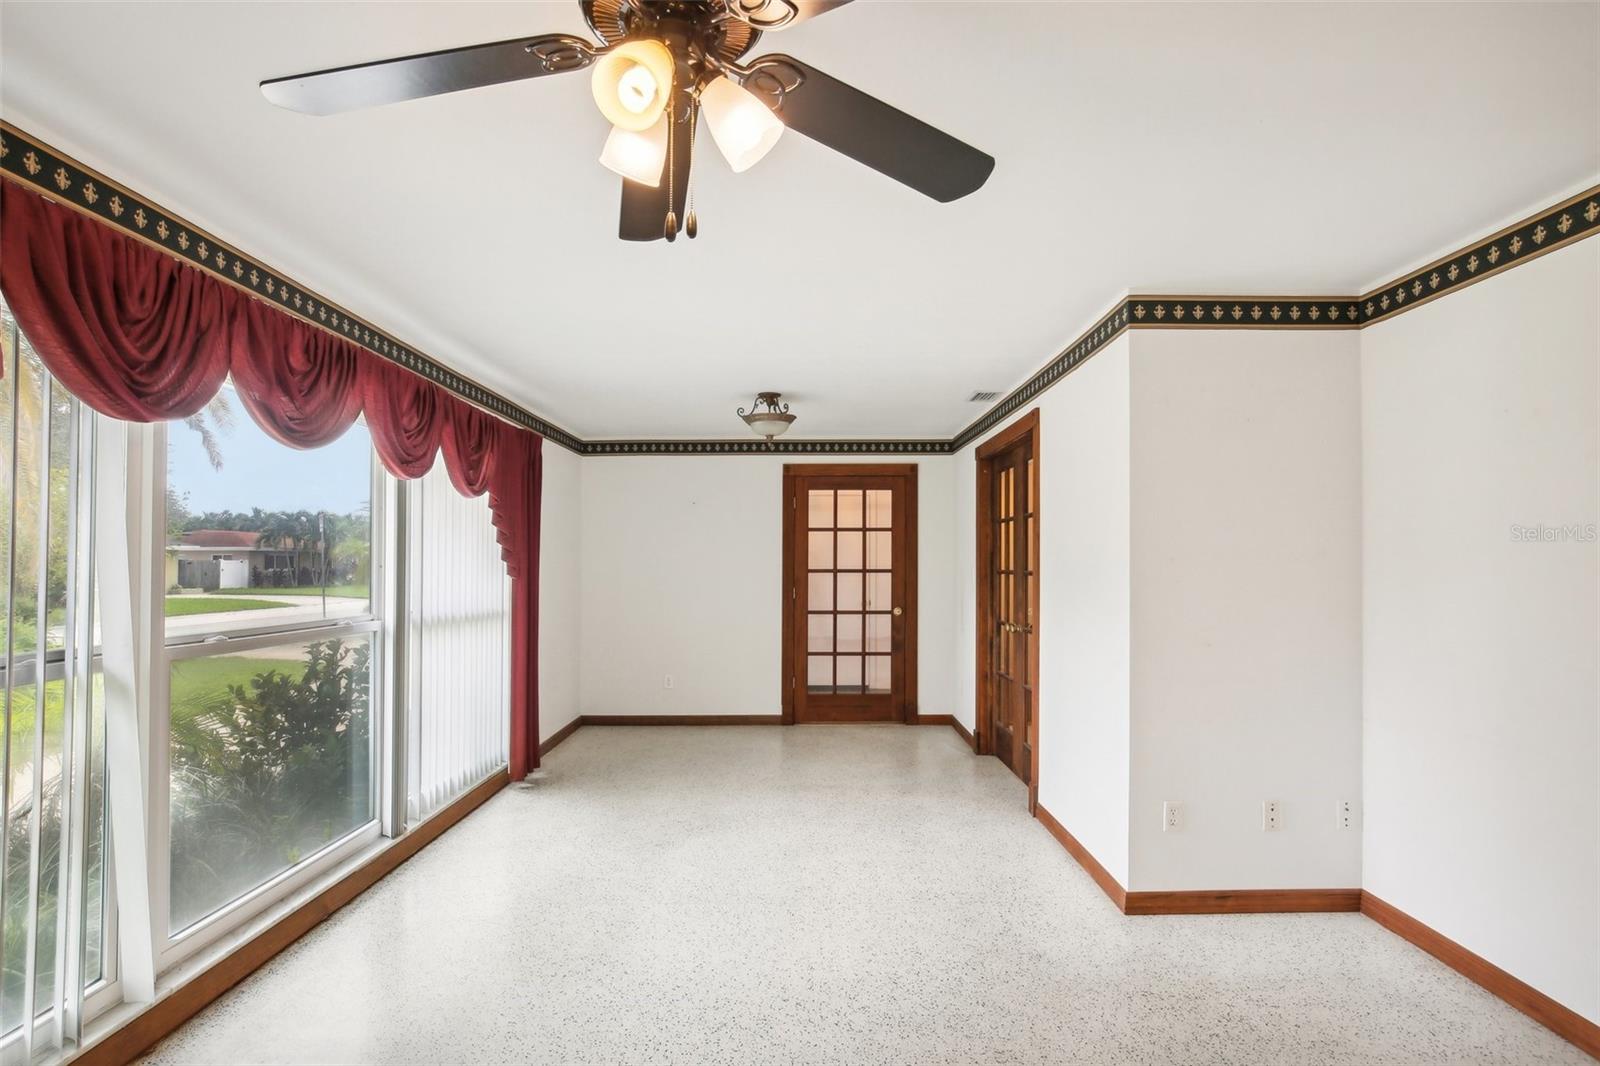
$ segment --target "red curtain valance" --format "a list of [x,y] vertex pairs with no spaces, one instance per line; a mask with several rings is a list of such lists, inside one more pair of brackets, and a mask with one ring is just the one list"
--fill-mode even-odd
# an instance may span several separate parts
[[248,412],[273,438],[296,448],[315,448],[337,439],[363,413],[380,461],[398,478],[420,478],[441,451],[452,483],[466,496],[488,495],[495,528],[513,586],[511,776],[518,780],[538,764],[537,619],[542,437],[494,418],[430,382],[339,337],[329,334],[144,244],[32,192],[0,179],[0,290],[46,367],[72,394],[102,414],[128,421],[145,422],[183,418],[202,409],[230,375]]

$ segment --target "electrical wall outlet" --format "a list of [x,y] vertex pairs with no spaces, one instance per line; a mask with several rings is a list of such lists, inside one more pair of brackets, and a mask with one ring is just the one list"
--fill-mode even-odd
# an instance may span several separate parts
[[673,675],[668,674],[664,676],[664,682],[663,687],[666,689],[673,689],[674,685],[674,680]]
[[1181,808],[1179,803],[1171,801],[1163,802],[1162,816],[1164,832],[1178,830],[1181,826]]
[[1338,800],[1336,804],[1336,827],[1341,830],[1353,830],[1355,825],[1354,804],[1349,800]]
[[1263,801],[1262,810],[1262,831],[1275,831],[1281,829],[1281,817],[1278,801]]

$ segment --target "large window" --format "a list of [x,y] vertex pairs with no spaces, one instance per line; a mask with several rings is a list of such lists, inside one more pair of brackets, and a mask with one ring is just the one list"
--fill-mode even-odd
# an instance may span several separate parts
[[507,763],[510,690],[510,589],[487,501],[457,495],[441,463],[427,478],[402,485],[382,474],[362,423],[325,448],[297,451],[259,429],[230,385],[193,417],[153,426],[94,415],[56,383],[0,302],[0,705],[5,713],[0,735],[0,1061],[42,1061],[72,1046],[87,1022],[131,990],[149,996],[153,980],[374,845],[438,810]]
[[273,441],[246,416],[231,389],[224,389],[203,413],[165,426],[167,471],[164,558],[167,706],[168,935],[175,938],[374,824],[376,812],[378,716],[374,712],[376,633],[372,588],[374,461],[369,437],[361,424],[327,447],[302,452]]

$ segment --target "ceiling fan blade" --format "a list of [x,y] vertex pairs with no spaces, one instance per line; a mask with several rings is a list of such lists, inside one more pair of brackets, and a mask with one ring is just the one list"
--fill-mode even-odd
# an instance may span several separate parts
[[774,111],[786,126],[939,201],[950,202],[976,191],[986,182],[996,163],[991,156],[841,81],[788,56],[775,54],[757,58],[739,74],[743,85]]
[[624,240],[647,241],[663,239],[669,206],[676,217],[676,232],[681,231],[685,225],[687,190],[692,163],[695,117],[693,111],[683,111],[676,117],[669,142],[668,160],[658,185],[653,187],[624,178],[620,212],[619,237]]
[[619,230],[619,237],[624,240],[635,241],[652,241],[664,238],[667,209],[666,182],[664,178],[659,187],[652,187],[624,178],[622,182],[622,191]]
[[846,5],[851,0],[727,0],[729,10],[736,17],[765,32],[783,29]]
[[582,69],[590,65],[596,57],[595,45],[568,34],[547,34],[377,61],[263,81],[259,86],[268,100],[284,108],[316,115],[328,115],[363,108]]

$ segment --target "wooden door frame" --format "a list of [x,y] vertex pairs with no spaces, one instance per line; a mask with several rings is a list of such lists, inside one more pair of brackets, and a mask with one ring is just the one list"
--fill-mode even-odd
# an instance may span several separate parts
[[[990,754],[989,739],[993,718],[994,670],[992,647],[989,638],[995,626],[994,590],[990,578],[995,547],[993,534],[994,518],[993,470],[995,457],[1015,447],[1023,438],[1030,437],[1034,484],[1041,484],[1039,411],[1036,407],[985,441],[975,450],[976,472],[976,695],[974,749],[978,755]],[[1029,582],[1029,601],[1033,630],[1029,636],[1028,653],[1034,681],[1030,691],[1031,757],[1028,790],[1028,809],[1031,814],[1037,809],[1040,740],[1039,697],[1042,674],[1039,653],[1042,616],[1039,607],[1039,590],[1043,567],[1042,530],[1043,517],[1039,499],[1033,499],[1036,564],[1033,580]]]
[[796,723],[795,693],[798,680],[795,665],[795,642],[798,638],[794,595],[795,519],[798,507],[798,489],[801,476],[836,477],[906,477],[905,497],[905,631],[903,652],[903,695],[897,719],[906,724],[917,723],[918,612],[917,608],[918,464],[817,463],[783,465],[782,608],[782,722],[788,726]]

